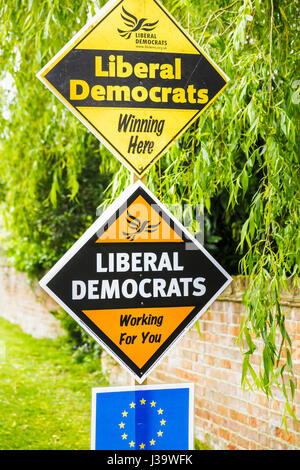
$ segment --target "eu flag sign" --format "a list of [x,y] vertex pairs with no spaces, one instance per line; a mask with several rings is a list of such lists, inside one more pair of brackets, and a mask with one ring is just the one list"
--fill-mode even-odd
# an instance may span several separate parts
[[153,385],[134,387],[108,387],[94,388],[92,398],[92,420],[91,449],[96,450],[188,450],[193,449],[194,384],[181,384],[163,385]]

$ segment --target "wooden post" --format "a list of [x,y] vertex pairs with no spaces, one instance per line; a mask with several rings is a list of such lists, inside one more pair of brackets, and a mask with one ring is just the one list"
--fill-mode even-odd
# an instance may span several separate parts
[[[132,184],[138,181],[138,180],[142,181],[142,183],[146,185],[146,174],[142,179],[138,178],[134,172],[131,172],[131,182]],[[146,378],[142,385],[134,379],[134,385],[136,386],[145,385],[147,384],[147,380]]]
[[135,379],[134,383],[136,387],[137,386],[146,385],[147,383],[147,379],[145,379],[142,384],[138,383]]
[[134,172],[131,172],[131,183],[134,183],[139,180],[143,182],[142,183],[146,185],[146,175],[142,178],[138,178]]

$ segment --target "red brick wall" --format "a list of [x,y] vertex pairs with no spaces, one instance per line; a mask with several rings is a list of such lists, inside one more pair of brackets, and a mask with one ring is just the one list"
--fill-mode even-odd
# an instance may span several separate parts
[[59,322],[50,312],[52,310],[58,310],[57,304],[41,289],[37,283],[30,284],[25,274],[17,272],[11,267],[7,266],[5,259],[0,257],[0,315],[13,323],[20,325],[23,330],[35,337],[40,338],[44,337],[53,338],[62,333]]
[[[288,418],[288,434],[282,425],[283,402],[281,394],[274,388],[273,400],[268,401],[262,392],[243,391],[241,386],[242,356],[238,345],[235,341],[238,335],[240,322],[244,309],[241,300],[243,289],[242,279],[237,278],[210,308],[199,321],[201,336],[194,327],[176,344],[148,377],[147,383],[164,383],[193,382],[195,386],[195,434],[198,439],[209,444],[213,449],[287,450],[300,449],[300,423]],[[295,414],[300,419],[300,297],[287,295],[282,300],[282,304],[289,312],[286,316],[286,326],[293,342],[293,354],[294,372],[297,378],[297,386],[295,402]],[[111,372],[111,377],[116,385],[133,383],[129,377],[104,354],[104,363]],[[257,365],[260,359],[258,353],[255,358]]]
[[[195,386],[195,434],[197,438],[208,443],[214,449],[300,449],[300,424],[288,418],[288,434],[283,430],[282,417],[283,404],[281,396],[275,388],[273,399],[268,402],[264,394],[260,392],[243,391],[240,384],[242,367],[242,356],[235,340],[238,334],[243,307],[241,300],[243,289],[241,279],[237,278],[212,305],[199,321],[201,336],[194,327],[176,344],[148,377],[148,383],[164,383],[193,382]],[[58,307],[36,284],[32,289],[23,273],[17,273],[0,259],[0,315],[21,326],[23,330],[37,337],[54,337],[61,332],[58,322],[49,311]],[[287,295],[282,297],[282,304],[288,312],[286,316],[286,325],[293,342],[293,353],[294,371],[297,378],[297,387],[295,401],[295,414],[300,419],[300,296]],[[104,352],[102,361],[103,367],[109,371],[113,385],[133,384],[133,379]],[[260,359],[257,354],[256,363]]]

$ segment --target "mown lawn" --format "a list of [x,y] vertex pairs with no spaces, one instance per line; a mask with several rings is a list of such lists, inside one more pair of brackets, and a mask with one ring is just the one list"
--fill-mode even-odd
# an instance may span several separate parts
[[[36,339],[22,331],[18,326],[14,325],[0,317],[0,450],[88,450],[90,445],[91,401],[91,389],[96,386],[109,385],[107,378],[97,368],[97,364],[79,364],[74,361],[66,344],[63,340]],[[210,446],[195,439],[195,450],[210,450]]]
[[108,385],[100,370],[92,372],[88,369],[87,365],[75,363],[62,340],[36,339],[26,334],[18,327],[0,317],[0,450],[41,450],[45,449],[84,450],[90,448],[91,389],[95,386]]

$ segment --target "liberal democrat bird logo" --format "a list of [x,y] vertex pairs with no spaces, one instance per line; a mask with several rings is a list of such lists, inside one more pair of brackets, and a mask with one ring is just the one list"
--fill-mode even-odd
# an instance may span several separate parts
[[118,28],[118,31],[120,35],[126,39],[130,39],[132,33],[133,33],[140,30],[143,31],[152,31],[156,26],[159,21],[151,22],[146,18],[142,18],[138,20],[136,17],[127,11],[126,11],[124,7],[122,7],[123,13],[121,16],[124,20],[124,24],[130,29],[126,30],[122,30]]
[[157,230],[160,224],[160,222],[157,224],[152,225],[147,221],[141,222],[140,219],[132,215],[127,211],[127,217],[126,219],[128,224],[128,228],[127,232],[123,232],[123,234],[126,238],[128,240],[133,241],[137,235],[143,232],[153,233]]

